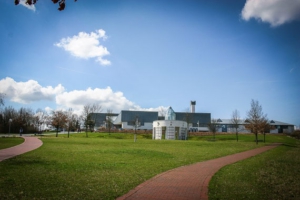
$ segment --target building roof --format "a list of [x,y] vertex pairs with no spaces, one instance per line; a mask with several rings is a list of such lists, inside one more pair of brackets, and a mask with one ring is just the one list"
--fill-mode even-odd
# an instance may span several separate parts
[[[270,125],[282,125],[295,126],[292,124],[287,123],[274,120],[269,120]],[[220,124],[233,124],[231,119],[217,119],[217,122]],[[241,119],[239,124],[247,124],[247,121],[245,119]]]

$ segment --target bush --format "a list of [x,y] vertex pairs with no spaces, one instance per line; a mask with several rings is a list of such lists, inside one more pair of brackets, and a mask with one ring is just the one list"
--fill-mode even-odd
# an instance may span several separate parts
[[293,137],[297,139],[300,139],[300,130],[296,130],[290,135]]

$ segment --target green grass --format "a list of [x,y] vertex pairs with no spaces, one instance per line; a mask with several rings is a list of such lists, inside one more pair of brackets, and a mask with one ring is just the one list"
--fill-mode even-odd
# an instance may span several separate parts
[[[253,135],[240,135],[240,142],[235,142],[235,135],[217,135],[214,142],[208,141],[212,136],[200,137],[193,137],[187,141],[155,141],[148,139],[152,135],[139,135],[136,143],[133,142],[133,134],[122,134],[90,133],[87,139],[84,132],[80,134],[72,134],[69,139],[66,135],[61,135],[57,138],[53,136],[44,136],[41,138],[44,144],[39,149],[27,153],[4,161],[0,163],[0,199],[113,199],[124,194],[141,183],[160,173],[173,168],[201,161],[215,158],[265,145],[263,143],[255,144]],[[283,136],[269,136],[267,142],[273,142],[280,141],[292,146],[294,140]]]
[[281,200],[300,199],[300,152],[300,141],[293,140],[272,150],[243,161],[241,161],[223,168],[214,175],[209,186],[209,199],[228,199],[232,200],[237,199],[279,199]]
[[15,146],[24,142],[24,139],[23,138],[15,137],[2,137],[0,140],[0,149],[3,149],[8,148],[14,146]]

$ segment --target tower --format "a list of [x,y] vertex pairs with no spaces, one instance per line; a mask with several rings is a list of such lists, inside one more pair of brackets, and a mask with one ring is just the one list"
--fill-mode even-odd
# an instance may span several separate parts
[[190,111],[191,113],[195,113],[195,109],[196,101],[191,101],[190,104]]

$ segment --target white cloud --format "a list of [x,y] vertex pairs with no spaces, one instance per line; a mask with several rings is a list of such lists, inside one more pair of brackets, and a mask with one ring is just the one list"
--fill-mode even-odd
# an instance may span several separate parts
[[103,59],[103,57],[110,54],[106,47],[105,47],[101,45],[99,40],[101,39],[106,40],[107,36],[105,35],[105,31],[101,29],[100,29],[90,33],[80,32],[79,34],[72,37],[62,38],[60,42],[53,44],[56,46],[62,48],[67,51],[71,53],[73,56],[86,59],[95,58],[96,62],[98,62],[102,65],[110,65],[111,63],[109,60]]
[[31,5],[31,6],[26,4],[26,0],[20,0],[20,5],[21,5],[31,10],[35,11],[36,10],[35,5]]
[[60,84],[55,87],[50,86],[42,87],[38,82],[33,80],[29,80],[26,82],[17,82],[11,78],[7,77],[7,78],[0,80],[0,93],[4,93],[6,98],[7,98],[11,101],[23,104],[34,103],[38,101],[51,101],[56,102],[56,108],[45,107],[45,111],[49,113],[53,110],[59,109],[66,110],[69,108],[72,108],[76,114],[80,115],[82,110],[85,105],[90,104],[98,103],[102,108],[102,112],[106,112],[110,108],[114,113],[118,113],[122,110],[130,110],[153,111],[158,111],[160,112],[168,108],[162,106],[155,108],[142,108],[138,105],[131,101],[126,98],[122,92],[118,91],[114,91],[109,87],[103,89],[99,88],[91,89],[93,88],[88,88],[85,90],[75,90],[68,92],[65,91],[64,87]]
[[7,77],[4,79],[0,80],[0,93],[4,93],[11,101],[19,103],[25,103],[25,104],[37,101],[48,100],[50,101],[54,99],[56,95],[63,92],[64,91],[64,87],[60,84],[53,88],[52,86],[43,87],[37,83],[39,82],[33,80],[29,80],[26,82],[17,82],[12,79],[12,78]]
[[300,0],[247,0],[247,1],[242,11],[242,18],[247,21],[253,18],[260,20],[264,22],[270,23],[272,27],[278,26],[291,21],[300,19]]
[[124,97],[123,93],[121,92],[115,92],[109,87],[103,89],[97,88],[93,89],[89,88],[86,90],[76,90],[69,92],[65,92],[56,96],[56,103],[60,106],[70,108],[72,108],[76,110],[78,109],[82,109],[84,105],[89,104],[97,103],[101,105],[102,109],[103,113],[104,112],[108,109],[112,109],[114,112],[118,112],[123,109],[133,109],[139,107]]

